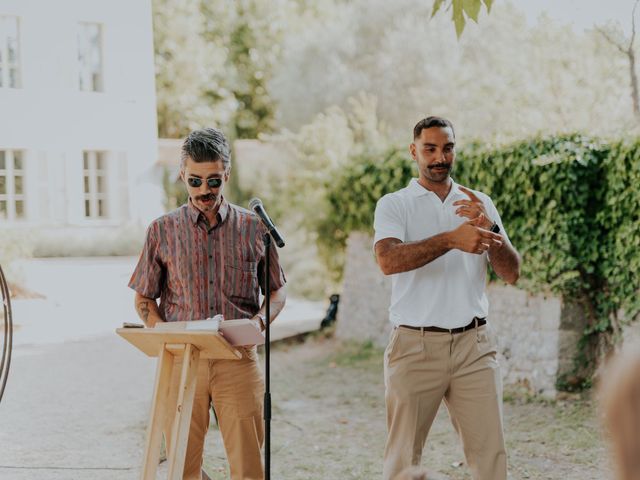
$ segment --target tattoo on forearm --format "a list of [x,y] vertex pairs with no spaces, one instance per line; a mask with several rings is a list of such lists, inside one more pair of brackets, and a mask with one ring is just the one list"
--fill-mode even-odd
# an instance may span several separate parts
[[138,305],[138,310],[139,314],[142,319],[142,320],[146,322],[149,315],[150,311],[148,304],[150,302],[144,301],[146,302],[140,302]]

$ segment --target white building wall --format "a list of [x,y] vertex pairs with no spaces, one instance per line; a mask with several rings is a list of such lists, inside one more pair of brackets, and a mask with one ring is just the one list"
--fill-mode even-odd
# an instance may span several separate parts
[[[22,149],[25,153],[25,220],[15,224],[46,226],[107,226],[133,222],[145,224],[162,212],[162,187],[151,182],[151,169],[157,158],[157,132],[153,53],[151,0],[57,0],[53,2],[42,0],[0,0],[0,15],[19,16],[21,69],[21,89],[0,88],[0,149]],[[108,168],[108,219],[90,220],[84,217],[82,154],[86,150],[99,150],[107,152]],[[80,21],[102,24],[103,92],[81,92],[79,86],[79,75],[77,31]]]

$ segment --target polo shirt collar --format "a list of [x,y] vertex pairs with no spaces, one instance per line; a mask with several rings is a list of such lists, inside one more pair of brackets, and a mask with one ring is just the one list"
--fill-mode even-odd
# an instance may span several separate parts
[[[429,194],[436,195],[435,193],[425,188],[419,183],[417,178],[412,178],[407,188],[408,188],[409,193],[416,197]],[[447,199],[460,196],[466,198],[468,197],[460,189],[458,184],[452,179],[451,189],[447,197]]]
[[[228,215],[229,211],[229,204],[223,196],[222,201],[217,213],[218,223],[219,224],[225,221]],[[204,216],[201,211],[196,208],[193,204],[190,197],[188,203],[188,213],[193,223],[196,224],[201,216],[201,214],[204,219]]]

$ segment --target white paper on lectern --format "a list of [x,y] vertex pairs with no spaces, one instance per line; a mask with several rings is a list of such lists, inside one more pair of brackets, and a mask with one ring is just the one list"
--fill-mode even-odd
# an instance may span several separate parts
[[177,330],[200,331],[205,331],[218,332],[220,320],[216,317],[203,320],[184,321],[166,322],[157,322],[154,328],[165,330]]
[[261,345],[265,343],[265,338],[260,328],[255,322],[250,319],[236,319],[224,320],[221,314],[214,317],[202,320],[171,322],[160,322],[156,324],[155,328],[165,330],[180,330],[220,332],[229,343],[234,346]]

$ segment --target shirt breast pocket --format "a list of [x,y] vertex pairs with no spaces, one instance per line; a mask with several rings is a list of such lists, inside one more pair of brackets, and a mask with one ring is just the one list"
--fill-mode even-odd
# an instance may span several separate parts
[[253,306],[258,303],[259,294],[258,275],[258,261],[247,261],[239,259],[238,261],[231,263],[225,264],[224,292],[229,300],[242,306]]

